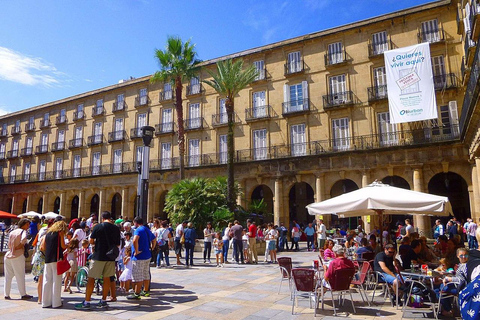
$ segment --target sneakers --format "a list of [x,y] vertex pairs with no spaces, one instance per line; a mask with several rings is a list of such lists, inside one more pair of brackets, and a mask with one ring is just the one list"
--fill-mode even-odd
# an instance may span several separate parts
[[82,301],[84,302],[75,305],[74,308],[77,310],[90,310],[91,308],[90,302]]
[[102,300],[100,300],[96,305],[97,308],[107,308],[108,306],[107,302]]
[[126,298],[130,300],[139,300],[141,299],[140,295],[138,295],[134,293],[131,294],[126,297]]
[[150,297],[150,295],[149,291],[143,291],[143,290],[140,292],[140,296],[149,297]]
[[208,263],[211,264],[211,260],[209,259],[208,258]]
[[21,300],[29,300],[33,298],[33,296],[27,294],[23,296],[22,295]]

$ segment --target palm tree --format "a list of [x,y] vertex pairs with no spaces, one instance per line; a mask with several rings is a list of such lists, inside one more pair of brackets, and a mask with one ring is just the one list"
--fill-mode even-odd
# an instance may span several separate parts
[[219,94],[226,97],[225,104],[228,122],[227,145],[227,206],[232,212],[235,208],[234,172],[234,128],[235,124],[234,113],[234,97],[244,88],[249,84],[254,81],[258,73],[254,65],[243,70],[243,60],[240,59],[233,62],[231,58],[227,60],[217,62],[218,73],[208,72],[214,81],[206,80],[202,81],[210,86]]
[[184,125],[182,99],[183,81],[187,81],[196,75],[200,69],[199,64],[201,61],[197,59],[197,54],[195,50],[195,45],[189,40],[184,43],[179,37],[169,36],[164,50],[155,49],[155,55],[160,65],[160,71],[157,71],[150,79],[151,83],[170,81],[175,89],[175,108],[177,116],[179,156],[180,164],[180,178],[182,181],[185,177],[185,167],[184,162],[185,150]]

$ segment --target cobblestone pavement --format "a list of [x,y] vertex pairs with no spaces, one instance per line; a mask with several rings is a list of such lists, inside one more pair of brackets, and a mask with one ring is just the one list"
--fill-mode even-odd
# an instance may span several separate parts
[[[20,300],[14,279],[11,295],[12,300],[3,300],[3,277],[0,278],[0,320],[36,319],[86,319],[90,320],[129,319],[145,320],[150,319],[167,319],[171,320],[192,319],[260,319],[314,319],[314,310],[309,308],[309,301],[301,298],[292,316],[292,304],[288,290],[288,285],[284,284],[279,295],[280,275],[278,265],[261,263],[257,265],[247,265],[227,264],[222,268],[218,268],[213,264],[204,264],[200,252],[195,252],[195,267],[188,269],[180,266],[167,269],[151,268],[153,284],[150,297],[135,301],[127,300],[124,294],[119,294],[117,302],[109,303],[109,309],[94,309],[87,311],[75,311],[74,304],[83,301],[83,295],[76,292],[70,294],[62,292],[63,309],[43,309],[36,303],[36,285],[31,274],[27,275],[27,292],[35,297],[30,301]],[[393,307],[380,296],[376,297],[371,307],[364,303],[358,294],[354,294],[356,314],[353,313],[350,301],[346,300],[339,313],[334,318],[331,301],[327,301],[324,310],[318,309],[317,319],[343,319],[347,317],[353,319],[400,319],[401,311]],[[311,265],[317,254],[312,252],[284,252],[278,256],[291,256],[295,267]],[[94,295],[92,305],[100,297]],[[420,319],[423,314],[416,314]]]

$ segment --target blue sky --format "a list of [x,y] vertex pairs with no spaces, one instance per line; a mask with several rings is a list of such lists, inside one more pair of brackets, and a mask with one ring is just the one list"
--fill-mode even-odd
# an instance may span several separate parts
[[283,40],[429,2],[421,0],[361,0],[357,1],[319,0],[241,0],[179,0],[175,1],[153,0],[115,0],[49,1],[0,0],[0,115],[35,106],[117,83],[121,79],[150,75],[159,68],[154,56],[155,48],[163,49],[168,35],[176,35],[185,40],[191,38],[197,49],[200,59],[205,60]]

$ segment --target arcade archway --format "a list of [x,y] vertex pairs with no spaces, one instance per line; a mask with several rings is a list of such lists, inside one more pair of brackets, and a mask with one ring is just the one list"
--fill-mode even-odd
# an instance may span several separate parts
[[168,215],[167,214],[164,210],[165,206],[165,202],[168,191],[164,191],[160,194],[159,198],[158,207],[159,216],[158,216],[160,220],[164,220],[168,219]]
[[[60,214],[60,204],[61,202],[60,197],[56,197],[55,201],[54,202],[54,207],[53,212],[57,214]],[[62,212],[63,216],[65,213]]]
[[92,197],[90,207],[90,214],[95,214],[98,218],[99,216],[99,198],[98,194],[96,194]]
[[466,182],[459,174],[452,172],[446,172],[442,173],[439,173],[432,177],[428,184],[428,192],[432,194],[449,197],[454,215],[457,219],[463,223],[466,219],[471,217],[470,205],[468,189],[468,186]]
[[40,198],[37,204],[37,213],[38,213],[42,214],[43,212],[43,198]]
[[250,199],[250,204],[254,205],[254,203],[257,203],[263,199],[263,203],[264,202],[266,206],[265,211],[266,215],[262,215],[262,219],[261,220],[266,223],[274,221],[273,220],[273,193],[271,189],[266,185],[258,185],[252,192]]
[[114,219],[115,221],[116,218],[121,216],[122,204],[122,198],[120,194],[116,192],[112,199],[111,206],[111,211],[112,219]]
[[[332,187],[330,191],[330,196],[331,198],[359,189],[358,185],[353,181],[349,179],[344,179],[336,182]],[[336,215],[332,215],[331,220],[330,227],[336,227],[352,229],[356,228],[358,225],[358,218],[356,217],[345,218],[339,219]]]
[[289,194],[289,221],[295,220],[297,223],[305,225],[312,221],[314,218],[308,214],[306,207],[309,204],[314,202],[314,192],[312,187],[308,183],[302,182],[296,182],[291,188]]
[[78,218],[79,202],[79,198],[80,197],[76,196],[72,199],[71,208],[71,219],[75,219]]

